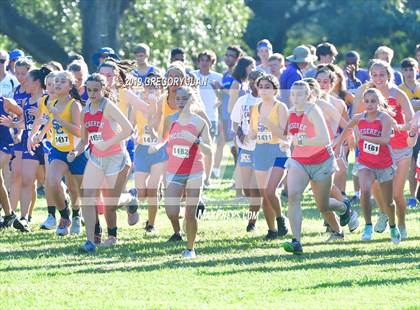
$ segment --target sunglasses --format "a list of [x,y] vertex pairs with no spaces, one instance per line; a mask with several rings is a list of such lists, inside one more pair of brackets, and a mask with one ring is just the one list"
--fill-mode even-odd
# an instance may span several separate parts
[[6,59],[0,59],[0,64],[4,64],[6,61]]

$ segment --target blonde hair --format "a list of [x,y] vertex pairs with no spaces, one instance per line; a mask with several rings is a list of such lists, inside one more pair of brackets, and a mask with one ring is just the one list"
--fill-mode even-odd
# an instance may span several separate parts
[[394,72],[390,64],[382,60],[378,59],[373,59],[370,64],[369,69],[369,73],[371,76],[371,72],[373,68],[374,67],[380,67],[384,69],[387,73],[388,78],[388,82],[394,83]]
[[385,53],[386,54],[390,56],[390,59],[392,59],[394,55],[394,51],[390,48],[386,46],[379,46],[376,50],[373,57],[378,58],[379,54]]

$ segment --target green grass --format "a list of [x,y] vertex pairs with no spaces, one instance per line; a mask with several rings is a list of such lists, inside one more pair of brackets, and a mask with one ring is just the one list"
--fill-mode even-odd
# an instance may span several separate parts
[[[89,256],[78,254],[77,249],[84,240],[83,236],[56,237],[53,232],[40,231],[37,226],[45,217],[45,201],[40,199],[35,215],[34,231],[28,234],[21,234],[11,230],[0,232],[0,309],[72,309],[76,308],[91,309],[139,308],[156,309],[232,309],[409,309],[420,309],[419,232],[420,208],[408,211],[408,223],[409,239],[398,245],[390,244],[388,232],[374,235],[374,240],[367,243],[359,241],[360,229],[354,234],[346,233],[346,241],[333,244],[324,244],[322,221],[310,195],[306,195],[303,204],[303,234],[304,255],[297,257],[284,252],[280,246],[283,239],[270,242],[261,241],[266,232],[266,225],[261,213],[257,225],[259,230],[253,234],[246,233],[246,206],[232,203],[234,192],[229,190],[230,182],[224,179],[217,189],[206,192],[206,197],[219,204],[208,207],[207,217],[199,222],[198,241],[196,245],[197,259],[190,261],[181,260],[180,253],[186,244],[169,244],[165,242],[171,233],[170,225],[161,207],[158,218],[159,233],[154,236],[145,236],[142,226],[127,227],[125,211],[119,212],[119,244],[111,249],[100,249],[97,255]],[[145,219],[146,213],[144,207],[141,212],[141,224]]]

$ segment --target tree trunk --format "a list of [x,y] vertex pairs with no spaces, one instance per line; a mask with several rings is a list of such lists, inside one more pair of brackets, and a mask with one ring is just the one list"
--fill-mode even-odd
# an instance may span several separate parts
[[92,61],[93,54],[101,47],[112,47],[118,54],[119,45],[118,30],[121,16],[127,8],[131,0],[80,0],[79,5],[81,15],[83,32],[82,37],[82,44],[83,48],[82,52],[89,67],[92,71],[96,69]]
[[51,60],[55,60],[63,63],[67,63],[67,54],[63,48],[54,40],[53,40],[51,35],[33,22],[20,14],[14,7],[10,5],[8,1],[0,1],[0,32],[14,39],[14,41],[31,55],[39,62],[47,62]]

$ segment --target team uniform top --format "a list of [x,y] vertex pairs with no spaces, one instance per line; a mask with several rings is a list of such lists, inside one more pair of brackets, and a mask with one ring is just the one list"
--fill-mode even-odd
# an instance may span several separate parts
[[[259,119],[260,113],[261,103],[258,105],[256,105],[251,108],[251,126],[257,133],[256,144],[280,144],[280,138],[272,133],[269,129],[262,124]],[[278,125],[280,121],[278,116],[279,112],[280,104],[277,102],[275,102],[267,118],[274,124]]]
[[141,74],[138,70],[139,69],[134,69],[132,72],[133,76],[138,79],[138,80],[140,83],[144,83],[146,79],[149,74],[154,73],[157,71],[155,67],[151,66],[147,71],[145,74]]
[[21,89],[21,85],[18,85],[15,90],[13,96],[13,98],[20,107],[23,108],[24,103],[32,96],[30,94],[25,92],[24,90],[22,93]]
[[[369,168],[380,169],[388,168],[392,166],[393,162],[391,153],[390,149],[388,145],[381,144],[381,145],[373,143],[360,139],[358,142],[358,147],[360,152],[357,161],[365,166]],[[382,134],[382,124],[381,120],[377,118],[373,120],[368,120],[364,115],[358,122],[358,132],[362,135],[373,137],[380,137]]]
[[[307,165],[311,165],[320,164],[324,162],[329,159],[331,155],[330,146],[304,146],[296,145],[293,147],[292,158],[302,164]],[[303,135],[308,138],[312,138],[316,135],[315,131],[314,124],[310,121],[305,113],[298,115],[293,110],[289,116],[288,132],[293,135]]]
[[104,116],[104,110],[107,104],[113,104],[104,99],[99,103],[99,109],[93,115],[91,112],[91,104],[88,100],[88,104],[84,111],[84,126],[88,132],[89,138],[89,148],[92,154],[98,157],[106,157],[114,155],[122,152],[122,147],[121,143],[117,143],[111,146],[107,149],[103,151],[96,148],[95,145],[100,142],[109,140],[116,135],[120,128],[116,123],[109,119]]
[[172,125],[170,130],[167,150],[169,157],[167,167],[167,172],[175,174],[193,174],[203,172],[204,166],[202,155],[199,149],[199,144],[194,143],[185,138],[184,132],[188,132],[198,138],[199,134],[194,124],[181,125],[177,120]]
[[142,111],[136,111],[135,118],[136,116],[136,125],[138,133],[137,142],[138,144],[148,146],[152,145],[156,145],[158,143],[158,139],[157,138],[152,136],[148,133],[151,129],[148,120]]
[[[0,124],[0,150],[7,150],[12,144],[13,146],[13,141],[11,133],[9,128],[5,126]],[[4,97],[0,97],[0,116],[8,116],[9,114],[5,111],[4,106]]]
[[[69,152],[73,150],[78,141],[77,137],[70,133],[68,129],[61,126],[59,122],[54,119],[52,113],[48,114],[49,121],[51,125],[50,138],[51,143],[54,148],[62,152]],[[67,103],[63,111],[58,114],[61,119],[71,123],[72,118],[72,114],[71,109],[73,104],[78,104],[76,100],[72,98]],[[53,107],[58,103],[56,99],[52,104]]]
[[[390,144],[393,149],[403,149],[408,147],[408,143],[407,139],[408,137],[408,133],[405,129],[400,131],[393,131],[393,133],[391,137]],[[396,121],[399,125],[401,124],[405,124],[405,119],[404,114],[403,114],[401,105],[397,102],[396,98],[391,94],[391,95],[388,99],[388,105],[393,109],[394,115],[391,115]]]
[[411,89],[404,84],[401,84],[399,87],[408,97],[410,100],[415,99],[420,99],[420,83],[416,83],[416,87],[413,89]]

